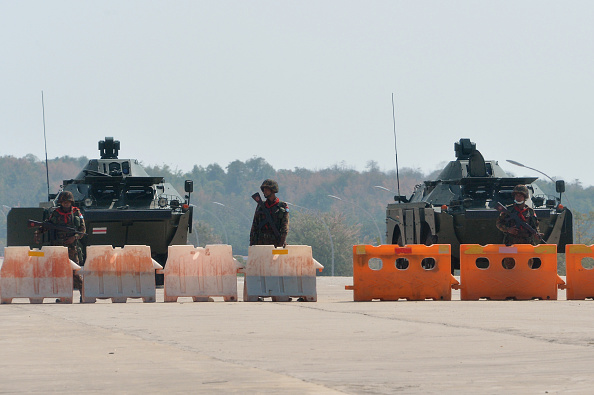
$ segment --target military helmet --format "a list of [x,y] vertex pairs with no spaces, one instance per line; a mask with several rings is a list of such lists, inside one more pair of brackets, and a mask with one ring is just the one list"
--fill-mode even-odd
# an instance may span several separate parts
[[274,193],[278,193],[279,189],[278,184],[277,182],[271,179],[265,179],[260,187],[260,188],[263,192],[263,188],[267,187],[268,188]]
[[70,202],[74,203],[74,197],[71,191],[62,191],[59,196],[58,201],[60,203],[64,202],[65,201],[70,201]]
[[518,185],[513,189],[512,195],[518,193],[523,195],[525,199],[528,199],[529,197],[529,193],[528,188],[524,185],[520,185],[522,184]]

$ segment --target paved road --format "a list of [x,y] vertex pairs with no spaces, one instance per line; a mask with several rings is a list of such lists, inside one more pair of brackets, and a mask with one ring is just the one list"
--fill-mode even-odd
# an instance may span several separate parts
[[[269,301],[252,303],[226,303],[215,298],[215,303],[194,303],[189,300],[176,303],[143,303],[135,299],[121,305],[99,300],[96,304],[61,305],[52,303],[33,306],[22,300],[0,307],[0,393],[61,393],[66,392],[109,393],[257,393],[308,394],[344,393],[353,394],[431,393],[591,393],[594,386],[594,301],[520,301],[382,302],[352,303],[352,291],[344,291],[344,285],[352,283],[352,278],[318,277],[318,303],[274,303]],[[163,301],[163,292],[160,288],[157,301]]]

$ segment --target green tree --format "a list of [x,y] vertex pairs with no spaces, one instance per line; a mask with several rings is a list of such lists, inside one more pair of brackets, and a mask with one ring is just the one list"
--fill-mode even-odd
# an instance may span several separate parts
[[594,211],[590,211],[587,213],[583,213],[576,211],[573,212],[574,236],[574,242],[577,244],[581,244],[590,245],[594,243]]
[[259,157],[248,159],[245,163],[246,168],[249,170],[249,175],[252,179],[259,180],[264,180],[269,178],[273,178],[276,174],[276,172],[272,166],[266,162],[263,158]]
[[332,275],[332,251],[334,254],[334,276],[352,276],[352,246],[358,243],[359,238],[360,226],[346,224],[345,215],[339,212],[321,213],[292,205],[290,227],[288,238],[288,244],[307,245],[312,247],[313,257],[325,267],[321,275]]
[[211,164],[207,166],[206,171],[206,176],[207,180],[212,181],[216,180],[220,181],[224,183],[225,173],[224,169],[219,165],[215,163],[216,164]]
[[246,185],[249,176],[248,167],[242,162],[237,160],[230,163],[227,167],[227,175],[225,179],[225,189],[227,193],[234,194],[242,194]]
[[195,221],[193,224],[193,232],[189,235],[188,239],[188,243],[192,244],[196,247],[204,247],[210,244],[221,244],[222,242],[221,237],[213,232],[215,231],[208,223]]

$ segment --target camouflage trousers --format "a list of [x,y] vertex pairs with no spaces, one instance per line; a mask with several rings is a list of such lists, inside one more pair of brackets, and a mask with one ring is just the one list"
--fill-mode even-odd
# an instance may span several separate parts
[[[54,242],[53,245],[61,245],[67,247],[68,251],[69,259],[71,260],[80,266],[82,266],[81,263],[83,261],[82,256],[82,250],[77,242],[67,245],[62,244],[58,242]],[[74,272],[73,273],[73,289],[81,290],[83,281],[82,276]]]
[[78,249],[76,244],[72,244],[67,246],[68,250],[69,259],[78,264],[79,264],[79,258]]
[[[82,250],[77,242],[67,246],[68,248],[69,259],[81,266],[83,265]],[[83,281],[82,276],[73,271],[73,288],[78,290],[82,290]]]
[[80,266],[84,265],[83,264],[83,259],[82,250],[77,240],[76,242],[75,242],[71,244],[65,244],[60,242],[60,240],[55,240],[57,241],[52,242],[52,245],[61,246],[67,247],[68,251],[69,259],[71,260]]

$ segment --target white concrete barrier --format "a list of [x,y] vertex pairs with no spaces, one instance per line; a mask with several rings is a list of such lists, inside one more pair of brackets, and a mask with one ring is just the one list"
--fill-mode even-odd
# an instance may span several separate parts
[[190,245],[177,245],[168,247],[168,258],[164,269],[157,272],[164,274],[164,302],[175,302],[180,297],[192,297],[194,301],[208,301],[210,297],[222,297],[226,301],[237,301],[237,271],[239,267],[237,260],[233,258],[231,245],[208,245],[204,248],[196,248]]
[[73,271],[79,270],[80,266],[69,259],[67,248],[62,246],[45,246],[40,250],[31,250],[27,247],[6,247],[4,251],[5,256],[4,261],[0,269],[0,295],[1,303],[11,303],[13,298],[28,298],[31,303],[42,303],[44,298],[59,298],[61,302],[72,303],[73,295]]
[[155,270],[162,269],[161,265],[151,258],[150,246],[141,245],[128,245],[122,248],[118,247],[114,248],[109,245],[103,246],[87,246],[87,257],[84,268],[80,273],[83,277],[82,299],[83,303],[93,303],[98,299],[110,299],[115,303],[121,303],[126,302],[127,298],[142,298],[144,302],[156,302]]
[[316,280],[316,270],[324,268],[312,256],[312,250],[310,246],[298,245],[290,245],[285,248],[277,248],[271,246],[250,246],[248,252],[248,261],[244,270],[245,276],[243,301],[256,301],[260,298],[271,297],[273,301],[290,301],[292,297],[297,297],[304,301],[317,301]]

